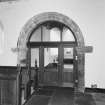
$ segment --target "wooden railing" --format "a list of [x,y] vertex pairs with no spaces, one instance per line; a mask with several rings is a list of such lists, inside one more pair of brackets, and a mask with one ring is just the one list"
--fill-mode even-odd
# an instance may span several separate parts
[[[33,92],[37,90],[38,86],[38,72],[37,61],[35,61],[35,67],[34,68],[30,68],[30,72],[27,68],[28,67],[21,67],[19,64],[17,67],[18,72],[17,77],[17,100],[16,98],[17,102],[17,105],[22,105],[23,103],[22,104],[22,99],[26,100],[24,102],[24,103],[27,102],[33,93],[32,92],[32,87],[34,91]],[[23,91],[24,95],[22,93]]]

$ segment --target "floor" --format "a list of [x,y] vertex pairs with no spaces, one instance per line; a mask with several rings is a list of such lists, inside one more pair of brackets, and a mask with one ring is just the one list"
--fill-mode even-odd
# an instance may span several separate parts
[[91,93],[95,101],[96,105],[105,105],[105,93]]
[[105,94],[93,93],[89,93],[87,92],[83,94],[82,93],[74,94],[74,93],[73,89],[69,88],[61,88],[53,87],[55,88],[48,87],[50,88],[43,87],[45,88],[42,88],[35,92],[29,100],[25,105],[105,105]]

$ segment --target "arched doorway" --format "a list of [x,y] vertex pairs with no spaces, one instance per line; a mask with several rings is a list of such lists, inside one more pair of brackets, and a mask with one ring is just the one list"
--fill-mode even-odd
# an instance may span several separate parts
[[[39,79],[40,85],[60,86],[69,87],[76,87],[77,90],[81,92],[84,91],[84,52],[86,52],[88,48],[85,47],[84,43],[84,39],[82,34],[77,24],[72,20],[66,16],[63,15],[59,13],[53,12],[46,12],[48,13],[43,13],[36,16],[35,16],[29,20],[23,28],[21,32],[19,37],[17,46],[18,52],[18,65],[23,66],[28,66],[28,69],[31,73],[31,67],[34,66],[34,62],[36,61],[39,69]],[[27,61],[25,62],[23,64],[23,61]]]
[[38,72],[39,75],[38,80],[39,85],[46,86],[56,86],[73,87],[74,85],[74,76],[75,70],[76,72],[75,66],[77,66],[75,59],[76,55],[75,48],[77,46],[77,42],[75,37],[74,36],[72,31],[66,26],[64,24],[57,21],[46,21],[42,23],[35,28],[30,35],[27,45],[28,48],[30,53],[29,62],[30,60],[30,65],[31,69],[35,65],[35,61],[37,62]]

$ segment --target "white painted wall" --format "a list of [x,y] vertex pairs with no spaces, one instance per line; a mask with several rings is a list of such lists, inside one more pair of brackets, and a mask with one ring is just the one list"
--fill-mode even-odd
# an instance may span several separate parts
[[18,40],[19,33],[24,24],[33,16],[39,13],[51,11],[56,12],[62,13],[62,14],[66,15],[72,19],[78,24],[82,31],[85,39],[86,45],[92,45],[94,48],[94,52],[91,54],[87,54],[86,57],[86,62],[85,71],[86,76],[85,77],[86,82],[86,86],[90,87],[91,84],[97,84],[99,88],[105,88],[105,46],[104,48],[105,40],[105,36],[104,38],[105,32],[104,30],[105,26],[105,16],[104,12],[105,8],[105,0],[21,0],[18,2],[4,3],[0,3],[0,23],[1,21],[4,27],[4,40],[3,51],[0,55],[0,65],[5,65],[3,66],[10,65],[16,65],[17,61],[17,56],[11,50],[11,48],[16,47],[17,43],[17,38]]

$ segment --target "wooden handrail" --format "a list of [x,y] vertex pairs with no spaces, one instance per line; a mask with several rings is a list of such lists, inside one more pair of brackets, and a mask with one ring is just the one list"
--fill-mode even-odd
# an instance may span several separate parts
[[[22,91],[24,91],[24,97],[25,101],[28,101],[31,96],[31,88],[33,85],[33,89],[36,91],[38,88],[38,71],[37,60],[35,60],[35,67],[34,68],[30,68],[30,69],[34,70],[35,74],[32,82],[31,75],[31,70],[29,70],[29,68],[25,67],[21,67],[19,64],[17,67],[17,72],[18,70],[17,77],[17,104],[15,105],[22,105]],[[24,88],[22,87],[23,85],[23,78],[25,77],[23,77],[25,75],[27,79],[28,77],[28,81],[24,84]],[[23,69],[27,69],[24,71],[28,73],[26,73],[22,72],[25,70]]]

